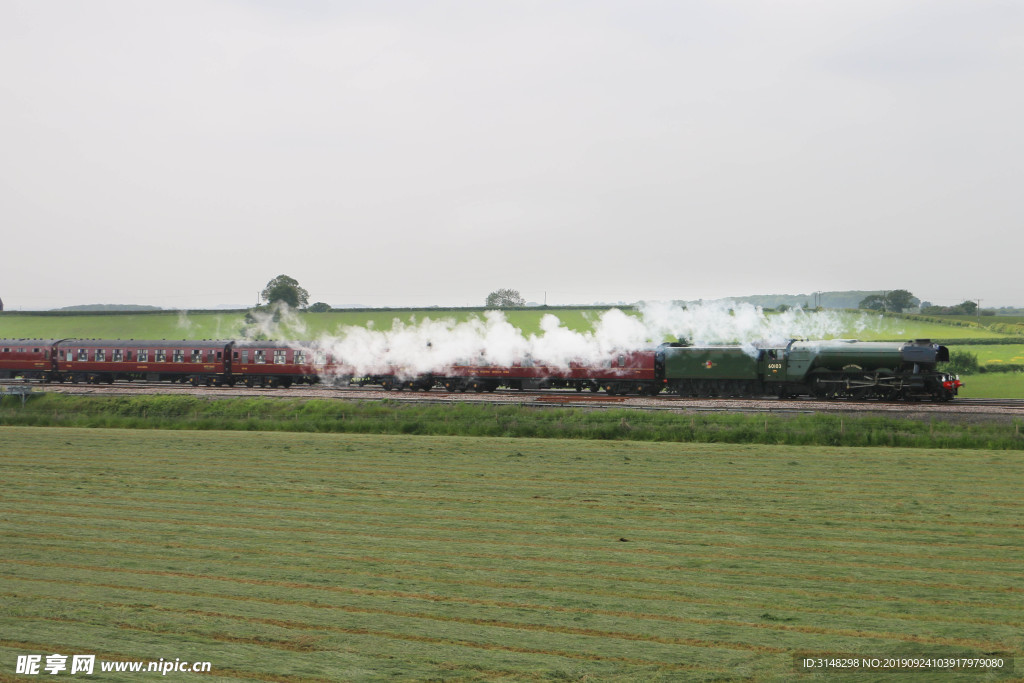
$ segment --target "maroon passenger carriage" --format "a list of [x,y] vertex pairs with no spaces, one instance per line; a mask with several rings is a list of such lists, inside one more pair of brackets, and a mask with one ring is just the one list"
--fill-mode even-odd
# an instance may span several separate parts
[[111,383],[118,380],[168,381],[210,385],[223,383],[231,342],[224,341],[148,340],[97,340],[67,339],[54,343],[55,357],[53,380],[63,382]]
[[319,382],[321,373],[326,374],[328,362],[325,354],[315,345],[303,342],[286,343],[275,341],[248,341],[233,343],[230,366],[228,373],[231,385],[240,382],[248,386],[288,387],[294,384],[314,384]]
[[7,379],[18,378],[50,381],[53,376],[53,357],[56,340],[28,339],[5,339],[0,341],[0,379]]
[[428,374],[411,375],[394,368],[389,372],[359,379],[359,384],[379,384],[387,390],[396,389],[428,390],[437,384],[449,391],[492,392],[501,387],[517,390],[535,390],[551,388],[569,388],[581,391],[588,389],[595,392],[602,389],[611,394],[627,394],[656,395],[661,389],[655,351],[626,351],[612,355],[602,363],[594,364],[573,361],[566,366],[539,364],[527,359],[508,365],[496,365],[485,361],[457,363]]
[[239,342],[219,340],[89,340],[85,339],[39,340],[0,340],[0,379],[18,378],[77,383],[112,383],[119,380],[188,382],[194,385],[233,385],[240,382],[250,386],[286,387],[299,383],[317,383],[321,372],[329,370],[330,358],[311,344],[274,342]]

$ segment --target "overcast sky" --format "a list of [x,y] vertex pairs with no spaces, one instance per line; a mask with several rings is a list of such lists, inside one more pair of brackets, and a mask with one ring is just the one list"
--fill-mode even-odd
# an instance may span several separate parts
[[1024,305],[1024,4],[1018,0],[766,0],[365,2],[204,0],[163,2],[0,0],[0,295],[9,311],[91,303],[140,303],[179,309],[254,302],[265,283],[282,272],[296,278],[317,302],[382,306],[479,305],[494,288],[515,287],[529,300],[552,304],[703,298],[844,289],[906,289],[937,304],[982,298],[982,306]]

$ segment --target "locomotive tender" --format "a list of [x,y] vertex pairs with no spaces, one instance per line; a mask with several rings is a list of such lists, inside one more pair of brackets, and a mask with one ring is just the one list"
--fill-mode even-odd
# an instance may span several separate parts
[[939,371],[938,364],[949,360],[948,348],[925,339],[908,342],[863,342],[854,340],[792,341],[785,344],[692,346],[681,343],[663,344],[655,348],[619,352],[596,364],[573,362],[564,367],[539,364],[527,358],[509,365],[496,365],[481,361],[455,364],[427,372],[410,372],[394,367],[371,374],[360,373],[315,343],[262,341],[48,340],[0,339],[0,379],[22,378],[53,382],[111,383],[118,380],[189,382],[194,385],[235,385],[280,387],[325,381],[380,386],[386,389],[429,390],[439,385],[449,391],[493,391],[501,387],[520,390],[559,387],[619,394],[742,397],[774,396],[784,398],[808,395],[823,399],[952,400],[962,385],[958,377]]

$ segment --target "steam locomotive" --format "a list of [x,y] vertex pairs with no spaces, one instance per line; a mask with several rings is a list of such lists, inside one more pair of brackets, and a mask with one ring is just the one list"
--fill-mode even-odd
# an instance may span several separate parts
[[316,343],[260,341],[50,340],[0,339],[0,379],[24,378],[50,382],[112,383],[121,380],[188,382],[194,385],[285,387],[323,382],[379,386],[386,390],[493,391],[502,387],[515,390],[557,388],[652,396],[664,393],[695,397],[794,397],[807,395],[822,399],[952,400],[962,385],[958,377],[938,370],[938,365],[949,360],[948,348],[925,339],[906,342],[865,342],[853,340],[793,341],[784,344],[693,346],[683,343],[667,343],[650,349],[622,351],[597,362],[573,362],[563,366],[548,365],[526,358],[508,365],[496,365],[482,360],[455,363],[425,371],[390,366],[363,373]]

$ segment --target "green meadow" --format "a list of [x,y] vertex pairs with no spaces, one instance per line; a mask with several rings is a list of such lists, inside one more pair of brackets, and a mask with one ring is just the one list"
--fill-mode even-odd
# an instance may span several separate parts
[[[246,322],[244,312],[185,311],[181,312],[71,314],[6,312],[0,315],[0,338],[132,338],[136,339],[231,338],[238,336],[244,327],[254,330],[255,326]],[[395,323],[414,325],[426,319],[462,322],[472,318],[483,319],[483,309],[377,309],[318,313],[300,312],[286,316],[268,328],[273,336],[309,339],[325,334],[338,334],[347,326],[371,327],[381,330],[391,329]],[[868,340],[886,340],[922,338],[1020,341],[1020,337],[1012,337],[972,325],[940,322],[856,312],[833,312],[840,322],[841,331],[835,336]],[[590,331],[605,309],[595,308],[552,308],[548,309],[516,309],[502,312],[508,321],[528,335],[541,333],[540,321],[544,315],[555,315],[569,330]],[[639,315],[636,311],[626,310],[630,315]]]
[[[1017,452],[408,436],[0,427],[3,554],[0,558],[0,680],[28,680],[12,674],[19,654],[96,654],[98,660],[210,660],[213,669],[202,680],[783,681],[798,678],[793,657],[1002,656],[1015,667],[1001,674],[1021,677],[1024,651],[1024,594],[1020,585],[1023,462]],[[984,674],[940,672],[913,680],[988,680]]]
[[990,374],[982,374],[962,375],[961,380],[964,384],[957,395],[961,398],[1012,399],[1024,399],[1024,373],[992,373]]
[[958,347],[954,347],[958,350],[967,351],[976,355],[981,365],[996,364],[1024,365],[1024,344],[987,344]]
[[[164,312],[132,314],[31,314],[8,312],[0,314],[0,338],[61,338],[65,337],[139,339],[228,339],[240,336],[244,327],[254,332],[258,326],[246,322],[244,312],[197,311],[193,312]],[[347,326],[369,327],[388,331],[397,323],[414,326],[425,319],[463,321],[473,318],[483,319],[484,312],[480,309],[367,310],[335,311],[320,313],[297,312],[266,326],[274,338],[314,339],[324,334],[338,334]],[[540,332],[540,319],[546,313],[552,313],[571,329],[588,330],[603,311],[595,309],[506,310],[504,316],[527,334]]]

